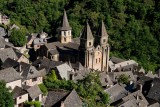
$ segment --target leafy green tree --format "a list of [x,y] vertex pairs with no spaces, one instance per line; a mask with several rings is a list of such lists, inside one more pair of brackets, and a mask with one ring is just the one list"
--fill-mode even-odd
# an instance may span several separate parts
[[38,101],[32,101],[30,102],[26,102],[25,105],[27,107],[33,106],[36,107],[41,107],[41,103]]
[[121,75],[120,76],[118,80],[118,82],[125,84],[128,84],[129,82],[129,77],[127,75],[123,74]]
[[12,93],[10,93],[10,89],[5,87],[7,86],[6,85],[4,81],[0,81],[0,107],[13,107],[14,105],[13,100]]
[[48,92],[48,91],[45,85],[44,84],[40,84],[38,85],[40,89],[40,90],[44,93],[42,94],[46,96]]
[[23,31],[14,29],[11,31],[11,35],[9,39],[11,43],[12,42],[15,46],[24,46],[27,41],[26,39],[26,35]]

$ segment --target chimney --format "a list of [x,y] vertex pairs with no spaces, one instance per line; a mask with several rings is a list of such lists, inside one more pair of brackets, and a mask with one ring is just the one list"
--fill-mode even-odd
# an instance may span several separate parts
[[142,88],[143,88],[142,84],[139,84],[139,88],[140,92],[142,92]]
[[22,65],[19,65],[19,72],[23,71],[22,70]]
[[139,96],[137,94],[136,99],[137,100],[139,100]]

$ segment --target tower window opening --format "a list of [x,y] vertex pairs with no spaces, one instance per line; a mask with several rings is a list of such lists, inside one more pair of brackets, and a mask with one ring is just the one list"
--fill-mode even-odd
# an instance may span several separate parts
[[103,39],[103,43],[107,42],[106,41],[106,39]]
[[66,38],[64,38],[64,42],[66,42]]
[[64,30],[64,36],[66,36],[66,32]]
[[99,57],[99,61],[100,63],[100,59]]
[[89,42],[89,46],[91,46],[91,42]]
[[97,64],[97,60],[96,58],[96,62]]

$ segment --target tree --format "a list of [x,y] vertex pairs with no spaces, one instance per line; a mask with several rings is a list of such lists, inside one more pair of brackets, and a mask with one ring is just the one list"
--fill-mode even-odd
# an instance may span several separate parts
[[118,80],[118,82],[125,84],[128,84],[129,82],[129,77],[127,75],[123,74],[121,75],[120,76]]
[[48,91],[45,85],[44,84],[40,84],[38,85],[44,96],[45,95],[46,96],[48,92]]
[[6,83],[4,81],[0,81],[0,107],[13,107],[14,106],[12,94],[13,93],[9,92],[11,90],[8,88],[6,88]]
[[24,32],[20,30],[13,29],[11,32],[11,35],[9,39],[15,46],[24,46],[27,40],[26,41],[26,36]]

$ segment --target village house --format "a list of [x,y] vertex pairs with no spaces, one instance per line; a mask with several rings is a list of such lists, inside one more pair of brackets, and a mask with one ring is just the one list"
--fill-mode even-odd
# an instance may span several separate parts
[[6,82],[6,86],[11,88],[12,90],[17,86],[21,87],[22,85],[22,76],[20,76],[20,75],[14,68],[10,67],[11,68],[5,68],[7,69],[0,70],[0,80],[4,80]]
[[25,102],[29,101],[28,100],[28,92],[21,87],[16,86],[12,92],[13,94],[14,103],[14,107],[23,107]]
[[24,90],[26,90],[28,94],[29,98],[28,96],[28,101],[38,101],[42,103],[42,97],[43,99],[42,93],[38,85],[37,84],[33,86],[29,86],[25,85],[23,86]]
[[73,90],[70,92],[63,90],[53,90],[49,91],[45,102],[44,105],[44,107],[82,107],[82,102],[77,93],[75,90]]
[[0,52],[0,59],[2,63],[8,58],[10,58],[16,60],[18,62],[22,62],[29,63],[29,59],[27,58],[21,53],[16,49],[12,48],[4,48],[6,49],[1,49]]
[[25,63],[21,62],[23,63],[20,63],[19,67],[19,71],[18,71],[21,75],[23,78],[22,84],[24,85],[33,86],[37,84],[39,84],[43,83],[43,77],[45,76],[45,72],[41,70],[42,71],[39,71],[33,66],[29,64]]

